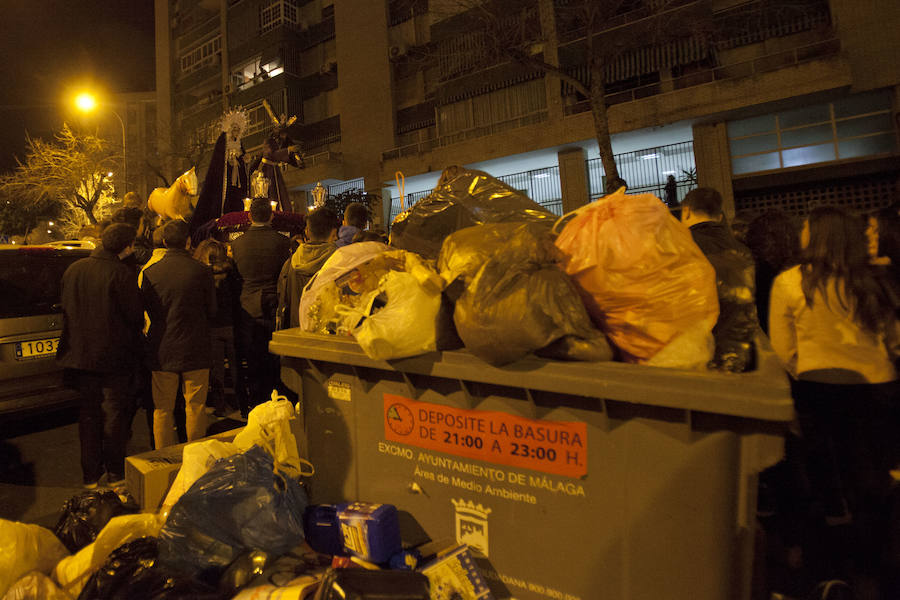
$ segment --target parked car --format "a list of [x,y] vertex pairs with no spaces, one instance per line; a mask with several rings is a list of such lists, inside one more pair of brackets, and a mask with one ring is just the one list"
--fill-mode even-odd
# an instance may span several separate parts
[[62,386],[62,372],[55,360],[62,324],[60,297],[61,278],[66,268],[76,260],[89,256],[91,250],[42,246],[2,245],[0,249],[0,348],[0,415],[23,414],[74,404],[76,397],[73,391]]
[[54,247],[71,248],[75,248],[94,249],[96,246],[95,242],[88,240],[64,240],[62,241],[56,241],[48,242],[46,245]]

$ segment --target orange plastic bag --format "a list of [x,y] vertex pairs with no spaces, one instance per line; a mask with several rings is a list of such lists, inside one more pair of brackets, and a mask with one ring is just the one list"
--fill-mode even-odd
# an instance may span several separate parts
[[[624,188],[575,211],[575,216],[564,225],[555,243],[566,257],[565,269],[580,289],[591,317],[621,352],[624,361],[675,367],[694,367],[704,365],[712,357],[711,332],[719,313],[714,269],[693,240],[689,230],[672,216],[664,204],[652,194],[625,195]],[[665,346],[672,345],[657,363],[652,360]]]

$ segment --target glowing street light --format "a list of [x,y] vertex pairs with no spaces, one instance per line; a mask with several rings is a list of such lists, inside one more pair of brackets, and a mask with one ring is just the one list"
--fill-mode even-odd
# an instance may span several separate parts
[[[81,92],[75,97],[74,102],[77,109],[86,113],[92,112],[100,105],[94,95],[88,92]],[[126,140],[126,130],[124,121],[120,115],[110,107],[109,110],[118,120],[121,126],[122,133],[123,163],[123,188],[127,187],[127,163]],[[112,173],[107,175],[111,177]]]
[[83,112],[92,112],[97,106],[97,102],[95,97],[91,94],[86,92],[82,92],[76,96],[75,101],[76,107]]

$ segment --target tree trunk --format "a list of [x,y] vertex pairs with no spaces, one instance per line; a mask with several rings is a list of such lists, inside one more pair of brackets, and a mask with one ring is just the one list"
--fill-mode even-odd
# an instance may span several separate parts
[[[608,112],[605,100],[605,86],[603,82],[602,66],[597,65],[591,68],[590,102],[596,137],[599,148],[601,162],[607,182],[617,179],[619,175],[612,150],[608,119]],[[600,190],[601,194],[606,194],[606,190]]]

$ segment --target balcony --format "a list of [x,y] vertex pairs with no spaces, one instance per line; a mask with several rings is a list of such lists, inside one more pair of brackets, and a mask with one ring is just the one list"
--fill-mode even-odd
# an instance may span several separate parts
[[[671,79],[644,85],[639,85],[627,90],[606,94],[606,103],[610,106],[634,101],[651,96],[683,89],[699,85],[739,78],[749,77],[797,65],[835,55],[840,52],[840,39],[833,37],[818,42],[725,65],[704,68],[694,67],[683,70],[691,72]],[[571,115],[589,111],[591,105],[586,99],[565,107],[565,115]]]
[[436,148],[447,146],[472,139],[489,136],[547,121],[549,116],[546,110],[536,112],[509,120],[493,123],[483,126],[455,132],[439,137],[397,147],[382,153],[382,161],[394,160],[406,157],[419,155],[430,152]]

